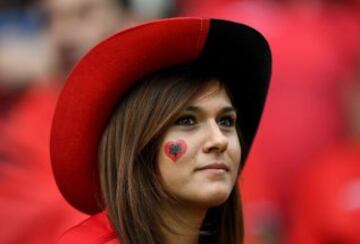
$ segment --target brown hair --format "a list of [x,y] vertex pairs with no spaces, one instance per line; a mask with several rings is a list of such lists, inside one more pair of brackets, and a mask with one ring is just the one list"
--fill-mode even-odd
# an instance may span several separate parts
[[[159,212],[159,206],[166,202],[174,202],[173,198],[163,189],[158,177],[157,158],[160,142],[167,129],[192,98],[204,89],[207,83],[212,77],[208,77],[201,72],[196,72],[187,66],[159,72],[140,81],[123,96],[104,133],[99,149],[99,167],[102,195],[104,206],[115,229],[124,244],[156,244],[163,243],[163,235],[161,230],[164,224]],[[227,201],[222,205],[209,209],[207,213],[201,229],[200,242],[213,243],[224,243],[233,244],[242,243],[243,229],[240,200],[237,183]]]

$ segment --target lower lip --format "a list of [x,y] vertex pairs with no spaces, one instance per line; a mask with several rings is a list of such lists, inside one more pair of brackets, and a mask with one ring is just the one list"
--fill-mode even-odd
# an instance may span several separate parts
[[222,174],[228,172],[224,169],[218,169],[210,168],[208,169],[202,169],[199,171],[207,172],[207,173]]

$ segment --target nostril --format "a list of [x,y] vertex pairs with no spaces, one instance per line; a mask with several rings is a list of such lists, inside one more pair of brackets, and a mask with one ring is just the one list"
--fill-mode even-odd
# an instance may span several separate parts
[[205,144],[204,149],[205,152],[209,152],[214,151],[221,152],[225,151],[228,145],[228,140],[227,136],[226,136],[218,125],[216,121],[215,120],[210,122],[209,124],[208,131],[204,133],[207,135]]
[[217,137],[219,138],[213,138],[212,140],[208,140],[205,144],[205,151],[208,152],[214,151],[221,152],[225,151],[228,145],[228,141],[227,138],[221,137],[222,138]]

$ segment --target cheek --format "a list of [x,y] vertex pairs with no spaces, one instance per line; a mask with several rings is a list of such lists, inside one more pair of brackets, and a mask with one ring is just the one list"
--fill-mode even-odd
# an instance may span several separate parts
[[172,141],[168,141],[164,143],[163,150],[164,155],[168,157],[171,161],[175,162],[182,158],[185,154],[187,150],[188,147],[186,141],[182,139],[177,139],[179,140]]
[[240,142],[239,142],[238,138],[232,138],[234,139],[230,141],[229,147],[228,149],[229,155],[234,163],[235,165],[236,163],[238,167],[240,164],[241,154],[242,154]]
[[194,162],[194,158],[196,158],[196,149],[195,149],[191,139],[189,141],[182,138],[177,137],[178,139],[171,137],[163,141],[159,154],[158,158],[158,162],[159,172],[163,182],[168,188],[174,185],[183,185],[190,179],[195,166]]
[[186,141],[182,139],[173,139],[169,140],[165,140],[162,146],[160,154],[159,152],[158,162],[159,170],[163,185],[167,190],[172,193],[176,193],[176,189],[180,189],[185,183],[189,173],[188,157],[189,149],[188,145]]

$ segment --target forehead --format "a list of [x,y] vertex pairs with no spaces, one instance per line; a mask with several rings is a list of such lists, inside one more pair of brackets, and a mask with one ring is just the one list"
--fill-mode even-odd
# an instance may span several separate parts
[[222,85],[219,80],[213,79],[208,82],[208,83],[201,92],[195,96],[192,100],[190,100],[189,104],[193,105],[197,105],[209,103],[218,103],[221,105],[228,105],[226,106],[232,105],[231,101],[225,89]]

